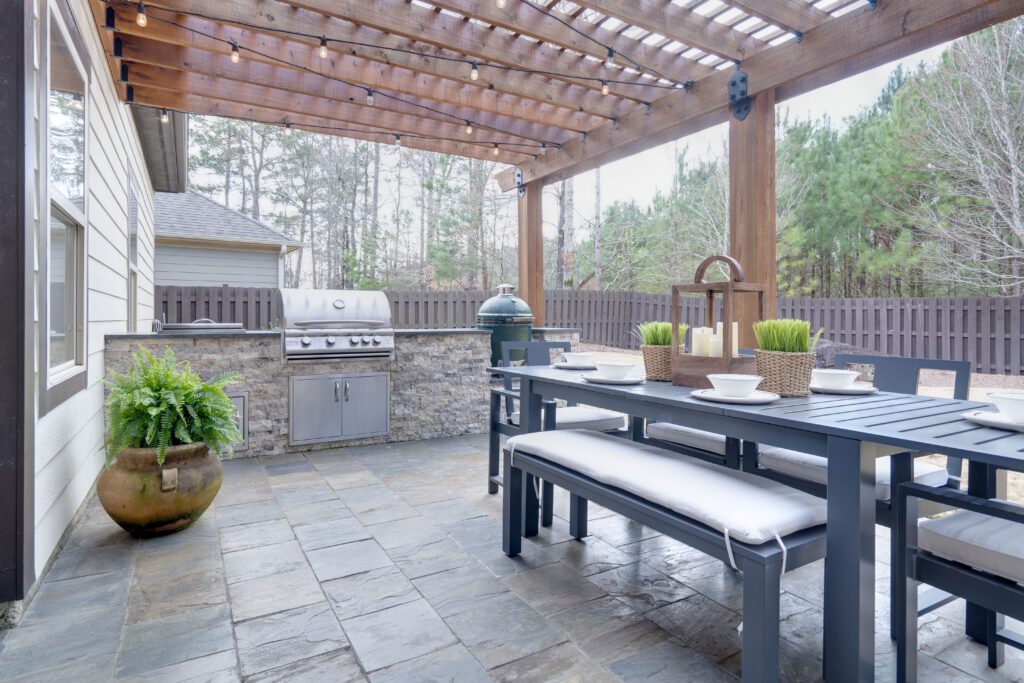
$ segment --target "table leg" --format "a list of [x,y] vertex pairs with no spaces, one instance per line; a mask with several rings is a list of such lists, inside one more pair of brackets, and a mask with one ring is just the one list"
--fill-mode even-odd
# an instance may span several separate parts
[[[542,417],[542,396],[534,392],[534,382],[527,378],[520,378],[520,426],[525,434],[543,430]],[[522,491],[523,503],[521,508],[522,516],[522,523],[520,527],[524,536],[531,537],[538,534],[539,503],[537,493],[533,486],[534,477],[526,475]]]
[[628,416],[630,435],[630,439],[635,442],[640,442],[644,439],[645,423],[645,418],[634,416]]
[[[968,491],[970,495],[986,498],[991,498],[1000,496],[999,485],[1000,472],[995,467],[974,461],[968,461]],[[989,620],[995,620],[994,626],[997,631],[1004,627],[1005,618],[976,604],[966,603],[966,625],[965,632],[969,637],[978,642],[987,643],[989,630],[992,625]],[[1005,489],[1001,495],[1005,497]]]
[[825,574],[825,601],[828,607],[824,617],[824,641],[827,654],[825,678],[831,683],[838,681],[871,681],[874,673],[874,587],[875,464],[873,455],[857,440],[835,437],[828,437],[826,453],[828,465],[827,532]]

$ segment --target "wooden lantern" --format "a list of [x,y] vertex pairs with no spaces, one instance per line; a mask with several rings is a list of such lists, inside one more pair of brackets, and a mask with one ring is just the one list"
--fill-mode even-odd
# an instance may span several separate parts
[[[758,299],[758,319],[763,319],[765,312],[765,285],[745,282],[743,268],[737,260],[729,256],[717,255],[706,258],[697,268],[694,279],[694,284],[673,286],[671,303],[672,341],[672,381],[674,385],[702,388],[710,388],[712,384],[706,379],[706,374],[728,373],[755,374],[755,356],[733,355],[732,324],[735,319],[733,298],[735,294],[756,294]],[[680,296],[681,292],[692,293],[703,293],[706,297],[706,326],[715,329],[715,296],[720,293],[722,297],[723,336],[721,356],[697,356],[679,351],[678,327],[680,322]],[[723,282],[705,282],[706,271],[714,262],[723,262],[729,267],[730,279]]]

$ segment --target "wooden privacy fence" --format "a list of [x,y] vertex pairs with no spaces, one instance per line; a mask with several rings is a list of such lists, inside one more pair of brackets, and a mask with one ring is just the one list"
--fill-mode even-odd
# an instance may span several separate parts
[[157,285],[155,289],[155,307],[157,318],[166,323],[191,322],[197,319],[207,318],[217,322],[241,322],[247,330],[271,329],[280,326],[281,314],[281,299],[279,290],[275,288],[219,287],[164,286]]
[[[823,326],[826,339],[886,354],[972,361],[975,372],[1021,374],[1024,352],[1023,297],[959,298],[943,297],[935,298],[883,298],[839,299],[779,298],[778,316],[809,319],[813,330]],[[546,324],[551,327],[580,327],[583,340],[614,347],[635,349],[640,345],[632,331],[639,322],[669,319],[670,295],[619,291],[552,290],[546,293]],[[156,291],[156,314],[168,322],[189,321],[205,317],[220,322],[241,322],[248,329],[266,329],[280,325],[280,296],[276,289],[157,286]],[[395,328],[445,328],[474,326],[477,309],[494,293],[479,291],[387,291]],[[691,325],[703,324],[705,312],[703,297],[683,297],[681,319]]]

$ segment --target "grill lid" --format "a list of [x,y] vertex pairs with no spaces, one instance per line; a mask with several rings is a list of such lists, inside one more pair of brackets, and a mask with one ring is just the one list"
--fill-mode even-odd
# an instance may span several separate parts
[[477,325],[519,323],[533,323],[534,317],[527,303],[522,299],[514,295],[515,287],[510,284],[503,284],[498,286],[498,294],[490,298],[482,304],[477,314]]
[[286,329],[368,329],[390,327],[391,311],[386,295],[380,291],[342,290],[281,289],[283,322]]

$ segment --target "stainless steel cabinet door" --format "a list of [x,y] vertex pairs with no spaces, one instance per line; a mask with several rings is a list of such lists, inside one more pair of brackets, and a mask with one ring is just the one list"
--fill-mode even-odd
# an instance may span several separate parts
[[301,444],[339,440],[343,438],[342,421],[344,378],[340,376],[322,376],[311,376],[292,377],[290,384],[290,413],[289,444]]
[[343,438],[348,439],[354,438],[387,435],[389,430],[389,377],[387,373],[374,373],[362,375],[351,375],[342,377],[343,411],[342,416]]
[[235,420],[241,436],[240,440],[234,446],[234,451],[246,450],[248,447],[248,391],[230,392],[227,394],[233,403],[235,410]]

